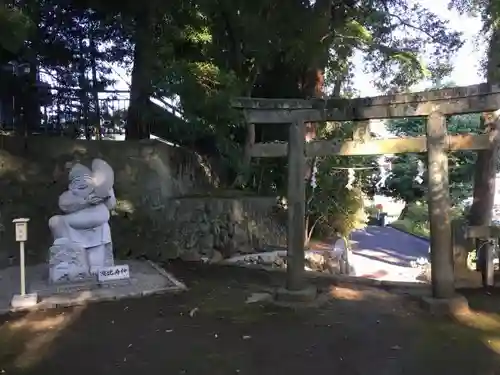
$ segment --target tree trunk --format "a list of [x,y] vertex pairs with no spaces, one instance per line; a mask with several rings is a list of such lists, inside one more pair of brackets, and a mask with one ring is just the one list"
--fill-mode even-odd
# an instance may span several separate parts
[[[469,217],[470,225],[488,225],[491,221],[493,203],[494,203],[495,182],[496,170],[496,160],[498,156],[498,149],[496,147],[491,149],[478,151],[478,155],[476,163],[474,183],[473,200]],[[499,69],[500,61],[500,30],[495,28],[491,36],[488,53],[487,74],[487,82],[495,82],[500,75]]]
[[305,222],[305,236],[304,247],[308,247],[315,229],[321,218],[321,217],[316,218],[312,224],[310,224],[310,215],[306,215]]
[[[487,225],[491,222],[492,210],[494,199],[495,187],[496,165],[498,154],[498,146],[491,149],[478,151],[478,155],[476,163],[474,183],[473,202],[470,212],[469,220],[471,225]],[[487,82],[495,82],[499,76],[500,54],[500,30],[494,30],[490,41],[488,57],[487,74]]]
[[151,8],[145,5],[145,9],[138,14],[136,18],[136,28],[134,36],[134,62],[132,71],[130,97],[130,103],[127,116],[126,135],[126,139],[149,139],[150,131],[148,111],[150,98],[152,92],[152,75],[155,51],[154,50],[154,22],[155,18]]
[[409,204],[407,203],[405,203],[405,205],[400,214],[398,218],[398,220],[404,220],[405,216],[408,214],[409,208]]
[[[251,95],[256,81],[264,77],[263,84],[257,89],[258,93],[253,93],[260,97],[294,97],[292,86],[295,88],[300,87],[297,91],[297,95],[305,98],[322,98],[324,95],[324,69],[328,62],[329,50],[329,45],[325,38],[328,34],[330,29],[331,14],[332,4],[330,0],[317,0],[314,9],[317,16],[317,21],[315,25],[317,43],[312,50],[311,59],[305,66],[299,67],[287,65],[284,69],[278,66],[284,62],[278,59],[275,61],[275,69],[271,69],[258,77],[257,72],[249,89],[249,94]],[[245,142],[243,159],[241,164],[242,172],[239,173],[232,185],[234,187],[240,187],[247,182],[251,159],[250,152],[253,145],[256,139],[255,128],[255,124],[247,124],[247,129]],[[314,138],[315,130],[315,124],[307,124],[309,141]],[[296,76],[295,82],[291,82],[290,77]],[[235,58],[235,64],[241,64],[241,61]],[[284,93],[276,96],[277,90]],[[282,84],[281,79],[286,80],[286,84]],[[235,39],[234,33],[231,32],[232,38]]]
[[83,124],[84,132],[86,140],[90,140],[92,136],[91,126],[89,122],[90,112],[90,104],[88,96],[88,80],[86,76],[86,70],[87,70],[85,58],[85,50],[83,41],[84,35],[79,35],[79,53],[78,66],[79,72],[78,76],[79,86],[79,96],[82,107],[83,117]]
[[[309,224],[310,218],[306,210],[305,223],[305,234],[304,239],[305,237],[304,243],[304,247],[308,247],[312,235],[312,231],[309,230]],[[307,211],[307,206],[306,209]]]
[[248,180],[249,173],[251,164],[251,150],[255,142],[255,124],[251,123],[246,123],[246,133],[243,156],[240,167],[240,171],[237,175],[232,185],[233,188],[239,188],[243,187]]
[[27,49],[25,59],[29,66],[29,73],[25,74],[21,71],[22,81],[22,90],[23,94],[21,100],[24,109],[23,124],[24,129],[23,132],[25,137],[34,132],[39,131],[41,123],[40,104],[38,88],[38,64],[36,51],[40,49],[40,27],[41,11],[39,2],[31,2],[24,11],[28,13],[31,20],[36,30],[30,34],[31,36],[30,40],[31,48]]
[[313,54],[305,75],[302,88],[304,97],[309,98],[322,98],[324,95],[324,71],[328,62],[329,52],[329,43],[330,27],[332,15],[332,0],[317,0],[314,6],[314,10],[316,21],[314,26],[316,43],[318,44],[313,47]]
[[102,140],[101,121],[101,116],[100,109],[99,96],[97,84],[98,84],[97,69],[97,59],[96,55],[98,53],[94,38],[94,27],[90,33],[90,46],[90,57],[92,80],[92,95],[94,103],[94,110],[93,115],[96,132],[96,140]]
[[22,77],[23,93],[24,94],[22,100],[24,112],[23,124],[24,130],[24,135],[27,136],[39,130],[41,124],[40,103],[37,83],[38,73],[38,68],[35,60],[34,64],[30,62],[30,72],[26,74],[26,76]]
[[[497,170],[497,161],[499,154],[498,143],[496,142],[490,149],[478,151],[478,155],[476,163],[474,182],[473,201],[469,216],[469,225],[474,226],[486,226],[491,224],[495,192],[495,181]],[[492,33],[489,46],[487,69],[487,82],[495,83],[500,76],[500,30],[496,26]],[[480,269],[484,271],[486,267],[484,256],[492,251],[491,246],[483,241],[477,240],[477,248],[480,249],[478,262]],[[483,280],[484,285],[488,284],[487,280]],[[484,121],[484,125],[489,126]],[[487,131],[492,129],[486,129]]]

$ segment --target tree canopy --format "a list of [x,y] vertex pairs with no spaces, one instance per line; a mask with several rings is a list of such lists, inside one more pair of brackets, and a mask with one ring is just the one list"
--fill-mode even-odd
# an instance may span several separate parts
[[[109,64],[122,64],[132,72],[132,108],[147,96],[153,95],[178,101],[186,117],[194,127],[189,132],[202,134],[225,130],[237,133],[234,116],[228,113],[227,99],[233,95],[251,95],[265,97],[310,97],[325,94],[325,81],[336,94],[348,88],[353,69],[351,58],[356,50],[364,51],[367,70],[377,73],[377,85],[384,89],[405,88],[425,77],[440,77],[450,70],[449,58],[461,45],[460,34],[447,28],[447,24],[429,10],[405,0],[347,2],[326,0],[307,1],[254,1],[200,0],[164,2],[150,1],[140,4],[128,1],[115,3],[92,0],[5,1],[1,15],[5,49],[12,51],[16,42],[25,41],[20,57],[36,59],[41,69],[53,70],[58,83],[77,86],[79,68],[75,69],[75,62],[88,60],[84,65],[89,69],[91,59],[96,59],[101,78],[110,77]],[[423,65],[422,51],[432,57],[428,66]],[[131,137],[142,137],[148,134],[130,130]],[[184,132],[179,128],[171,133]]]

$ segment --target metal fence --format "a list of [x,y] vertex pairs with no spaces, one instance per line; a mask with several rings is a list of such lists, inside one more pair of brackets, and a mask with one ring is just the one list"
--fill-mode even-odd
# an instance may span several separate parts
[[49,97],[41,107],[40,133],[53,134],[58,134],[76,138],[97,139],[113,138],[124,135],[127,112],[129,104],[129,91],[109,90],[91,93],[76,89],[57,89],[51,88]]
[[[21,100],[27,98],[11,90],[5,90],[0,99],[0,131],[13,132],[24,132],[29,127],[28,133],[62,136],[84,139],[109,139],[120,140],[125,138],[125,133],[127,114],[130,101],[130,92],[123,90],[104,90],[97,92],[90,92],[79,89],[51,87],[47,85],[37,93],[36,105],[31,104],[29,109],[25,107]],[[183,114],[173,102],[151,98],[151,100],[158,110],[164,111],[183,120]],[[35,116],[27,111],[35,111]]]

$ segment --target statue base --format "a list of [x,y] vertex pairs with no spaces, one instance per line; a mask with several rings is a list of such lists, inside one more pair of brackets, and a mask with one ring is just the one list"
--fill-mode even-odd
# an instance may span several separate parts
[[129,278],[125,280],[113,280],[99,283],[95,279],[93,282],[67,283],[52,284],[47,281],[47,263],[35,265],[27,265],[26,270],[26,294],[38,294],[38,304],[31,307],[17,307],[19,306],[33,303],[34,299],[20,301],[18,296],[12,303],[12,295],[20,295],[19,265],[0,269],[0,314],[4,314],[10,311],[44,309],[81,305],[99,301],[112,301],[124,298],[141,297],[154,294],[167,293],[177,293],[186,290],[186,286],[159,266],[148,261],[128,260],[121,263],[118,267],[129,265]]
[[114,266],[114,260],[112,248],[112,244],[110,243],[88,248],[84,248],[81,244],[75,243],[63,238],[56,240],[49,250],[49,283],[76,283],[87,282],[95,279],[95,275],[91,275],[90,270],[94,268],[109,267]]
[[12,309],[16,310],[17,309],[24,309],[32,307],[36,305],[37,305],[39,299],[38,298],[38,294],[36,293],[31,293],[29,294],[19,295],[14,295],[11,301],[11,305]]

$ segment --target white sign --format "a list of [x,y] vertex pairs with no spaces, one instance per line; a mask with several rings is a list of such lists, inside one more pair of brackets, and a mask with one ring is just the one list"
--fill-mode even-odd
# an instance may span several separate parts
[[15,225],[15,229],[16,241],[19,242],[25,242],[27,241],[28,223],[29,219],[23,218],[17,218],[19,219],[14,219],[13,222]]
[[27,223],[17,223],[15,224],[16,240],[18,242],[23,242],[27,241]]
[[99,282],[108,281],[127,279],[130,277],[129,272],[129,265],[118,265],[120,266],[101,267],[96,270],[91,270],[91,273],[97,273],[97,278]]

